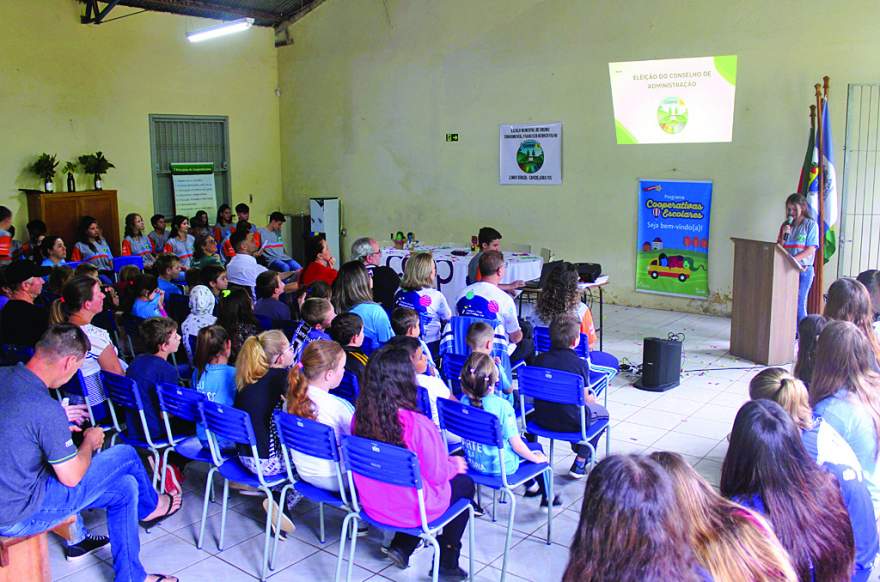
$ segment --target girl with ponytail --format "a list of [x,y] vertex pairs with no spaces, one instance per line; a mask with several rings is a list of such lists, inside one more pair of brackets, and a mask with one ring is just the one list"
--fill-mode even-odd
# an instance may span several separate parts
[[[348,402],[333,395],[331,391],[339,385],[345,372],[345,353],[338,343],[331,341],[317,340],[308,344],[302,354],[301,361],[290,370],[287,403],[287,411],[291,414],[316,421],[329,426],[333,429],[338,443],[341,436],[351,434],[351,424],[355,408]],[[307,455],[290,449],[291,458],[301,479],[324,490],[339,491],[340,484],[337,475],[335,463]]]
[[[500,456],[506,474],[511,475],[517,470],[522,459],[533,463],[547,463],[547,459],[539,443],[526,443],[519,433],[514,409],[509,402],[495,393],[495,386],[498,380],[498,371],[491,356],[479,352],[472,352],[463,366],[460,379],[463,394],[461,403],[484,410],[498,417],[504,441]],[[463,443],[466,460],[471,469],[482,473],[501,475],[498,449],[471,442],[465,439]],[[536,482],[533,480],[525,484],[527,497],[541,496],[541,507],[547,507],[546,487],[543,478]],[[558,495],[554,500],[553,506],[562,505]]]
[[[231,351],[231,342],[225,329],[218,325],[210,325],[199,330],[193,359],[194,367],[191,384],[195,389],[206,396],[208,400],[230,406],[234,404],[236,389],[235,377],[236,369],[228,364]],[[206,448],[208,444],[203,423],[198,423],[197,428],[197,436]]]

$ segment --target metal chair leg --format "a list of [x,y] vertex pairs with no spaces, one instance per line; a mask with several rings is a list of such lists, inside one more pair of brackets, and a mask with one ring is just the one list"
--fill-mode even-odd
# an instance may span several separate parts
[[506,531],[505,543],[502,564],[501,582],[504,582],[506,578],[506,572],[509,550],[512,537],[512,529],[515,517],[516,505],[516,499],[511,491],[509,495],[510,499],[510,511]]
[[359,520],[356,514],[350,524],[351,534],[351,541],[349,553],[349,561],[346,579],[346,582],[351,582],[357,538],[357,531]]
[[218,550],[222,552],[224,543],[226,519],[227,515],[228,503],[229,481],[224,478],[223,494],[221,510],[221,523],[220,536],[218,546]]
[[[260,572],[260,581],[265,580],[269,556],[269,546],[271,537],[271,533],[272,495],[271,491],[268,488],[263,490],[269,500],[264,529],[264,542],[263,553]],[[279,506],[279,511],[277,529],[280,530],[281,510]]]
[[545,480],[545,485],[548,497],[548,509],[547,532],[547,539],[546,544],[550,546],[551,542],[553,510],[554,491],[553,474],[552,464],[546,471],[543,477]]
[[468,527],[469,545],[470,549],[468,558],[469,564],[468,576],[469,582],[473,582],[475,570],[474,558],[475,538],[475,519],[473,507],[471,505],[468,509],[469,520],[468,518]]
[[323,544],[325,541],[325,529],[324,508],[324,504],[322,501],[319,505],[320,529],[319,541]]
[[337,559],[337,562],[334,581],[339,582],[341,574],[342,566],[344,559],[345,548],[348,536],[348,529],[349,529],[353,514],[348,513],[343,520],[340,535],[340,541]]
[[202,513],[200,529],[197,545],[197,549],[201,549],[203,545],[203,538],[205,530],[207,516],[207,512],[209,500],[209,488],[213,489],[212,484],[213,484],[212,480],[213,474],[216,470],[215,466],[210,468],[206,480],[206,485]]
[[[440,548],[439,544],[436,539],[433,535],[427,538],[433,548],[434,553],[433,558],[432,578],[432,582],[438,582],[439,576],[440,552]],[[473,548],[471,548],[469,555],[473,554]]]
[[[276,521],[276,525],[273,545],[272,554],[269,564],[269,569],[272,570],[274,569],[275,560],[277,552],[277,548],[281,533],[281,527],[282,515],[280,511]],[[280,494],[280,499],[279,508],[284,507],[285,500],[287,492],[292,487],[291,483],[283,487]]]

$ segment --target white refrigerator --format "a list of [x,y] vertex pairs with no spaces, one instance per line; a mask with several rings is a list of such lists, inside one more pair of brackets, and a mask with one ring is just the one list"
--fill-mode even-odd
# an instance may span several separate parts
[[332,254],[337,259],[337,265],[341,264],[342,258],[340,252],[341,232],[341,219],[340,202],[338,198],[311,198],[309,203],[311,222],[311,229],[312,233],[323,233]]

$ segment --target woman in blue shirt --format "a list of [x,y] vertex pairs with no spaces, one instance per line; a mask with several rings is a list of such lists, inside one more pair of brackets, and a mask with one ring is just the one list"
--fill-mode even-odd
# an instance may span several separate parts
[[798,261],[803,268],[799,277],[797,312],[798,322],[806,316],[806,299],[814,277],[813,265],[819,242],[818,224],[811,218],[806,198],[799,194],[791,194],[786,201],[786,207],[787,217],[780,227],[777,242],[784,247],[793,258]]
[[851,469],[827,463],[821,467],[816,464],[803,446],[799,429],[786,411],[773,401],[762,399],[748,402],[741,407],[734,421],[728,452],[722,467],[720,490],[722,495],[762,514],[772,525],[775,533],[787,551],[801,582],[867,580],[874,559],[878,551],[877,527],[869,497],[863,487],[859,493],[857,474]]
[[364,265],[359,261],[352,261],[342,265],[332,287],[332,301],[337,313],[351,312],[360,316],[364,324],[364,335],[372,340],[376,347],[387,342],[394,334],[388,315],[381,306],[373,301],[372,292],[372,281]]
[[819,336],[815,365],[809,390],[811,403],[815,412],[836,429],[853,450],[862,467],[866,483],[871,496],[876,514],[880,515],[880,468],[878,464],[878,435],[877,428],[880,423],[880,375],[875,369],[872,351],[868,341],[856,325],[842,321],[834,321],[829,323]]

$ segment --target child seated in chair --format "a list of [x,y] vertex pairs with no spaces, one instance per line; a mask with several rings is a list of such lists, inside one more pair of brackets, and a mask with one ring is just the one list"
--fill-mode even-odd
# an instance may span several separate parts
[[[387,344],[403,349],[410,355],[416,375],[416,379],[419,385],[427,391],[430,403],[432,419],[439,428],[439,419],[436,402],[438,398],[444,398],[452,400],[457,400],[447,385],[438,377],[428,374],[428,364],[427,357],[420,344],[419,340],[413,337],[398,335],[391,339]],[[448,439],[449,442],[457,442],[461,440],[456,437]]]
[[[193,358],[194,368],[192,376],[191,386],[199,392],[205,395],[209,401],[230,406],[234,404],[236,392],[235,375],[236,369],[228,363],[231,353],[231,341],[225,328],[219,325],[210,325],[198,331],[195,353]],[[208,448],[208,441],[204,425],[200,422],[196,428],[196,433],[203,447]],[[234,448],[234,443],[221,442],[221,448]]]
[[[491,357],[495,333],[492,326],[484,322],[476,322],[470,326],[466,339],[467,344],[470,352],[481,353]],[[503,364],[501,360],[498,356],[493,356],[493,360],[498,372],[498,383],[495,387],[498,395],[507,401],[511,406],[515,406],[513,394],[512,382],[510,373]]]
[[[350,403],[334,395],[331,391],[339,385],[344,373],[345,352],[336,342],[318,340],[309,344],[303,351],[300,365],[294,366],[289,375],[289,387],[287,397],[287,412],[298,416],[316,421],[331,427],[334,431],[338,443],[342,436],[350,435],[354,408]],[[340,484],[337,475],[336,463],[291,450],[291,458],[301,479],[323,490],[340,491]]]
[[257,299],[254,306],[254,311],[255,315],[265,317],[273,321],[289,321],[291,317],[290,307],[279,299],[284,292],[285,286],[278,272],[269,270],[261,273],[256,278],[255,292]]
[[332,339],[327,333],[336,314],[330,300],[313,298],[305,300],[301,309],[302,321],[296,330],[291,341],[294,357],[294,362],[298,362],[304,349],[311,341]]
[[142,319],[147,319],[155,317],[163,317],[167,316],[164,309],[163,303],[164,293],[158,287],[156,277],[148,274],[139,274],[127,292],[128,296],[133,297],[133,301],[131,305],[131,314]]
[[[178,374],[176,369],[167,361],[170,355],[177,352],[181,339],[177,331],[177,324],[171,318],[155,317],[144,321],[139,328],[139,334],[147,352],[136,356],[126,371],[126,376],[136,381],[141,397],[147,426],[152,439],[163,439],[166,435],[161,417],[156,389],[158,383],[178,384]],[[126,410],[126,434],[133,438],[144,439],[141,421],[136,411]],[[180,489],[181,474],[179,469],[169,465],[168,479],[166,479],[167,492]]]
[[[581,335],[580,324],[576,317],[569,315],[560,315],[553,320],[549,328],[551,340],[551,350],[538,355],[535,359],[534,366],[554,369],[574,373],[583,377],[585,385],[585,400],[589,409],[599,416],[608,417],[607,409],[596,403],[596,397],[589,392],[590,377],[588,363],[579,357],[575,351],[579,344]],[[562,432],[577,432],[581,431],[580,410],[578,406],[555,403],[534,399],[535,410],[531,418],[533,422],[545,429]],[[586,474],[586,464],[589,460],[590,449],[584,444],[571,443],[572,450],[577,454],[569,472],[570,476],[577,479],[583,478]],[[587,423],[593,414],[589,412],[585,415]]]
[[181,269],[180,259],[176,256],[171,254],[162,254],[157,259],[155,265],[158,278],[158,286],[164,293],[166,297],[177,294],[182,296],[182,290],[174,282],[179,281],[180,277]]
[[[526,443],[520,435],[513,406],[505,399],[496,393],[495,387],[498,382],[498,370],[492,358],[487,354],[476,351],[470,354],[463,367],[460,378],[463,394],[461,403],[493,413],[499,419],[504,443],[501,452],[501,458],[506,475],[510,476],[518,470],[521,460],[536,463],[544,463],[549,462],[539,443]],[[500,475],[502,469],[499,463],[498,448],[469,441],[465,439],[463,443],[465,454],[469,467],[473,470],[485,474]],[[525,497],[541,496],[541,508],[548,507],[546,488],[543,478],[526,481]],[[559,496],[554,496],[553,507],[562,505]]]
[[361,349],[364,339],[364,329],[363,320],[355,313],[345,313],[336,316],[332,321],[329,331],[331,338],[342,346],[346,355],[345,370],[352,373],[357,377],[359,384],[363,384],[363,377],[369,358]]
[[427,374],[431,376],[438,376],[437,368],[428,345],[420,338],[420,319],[418,313],[413,309],[402,307],[396,307],[392,313],[391,320],[392,329],[397,336],[406,336],[414,338],[418,340],[427,360]]

